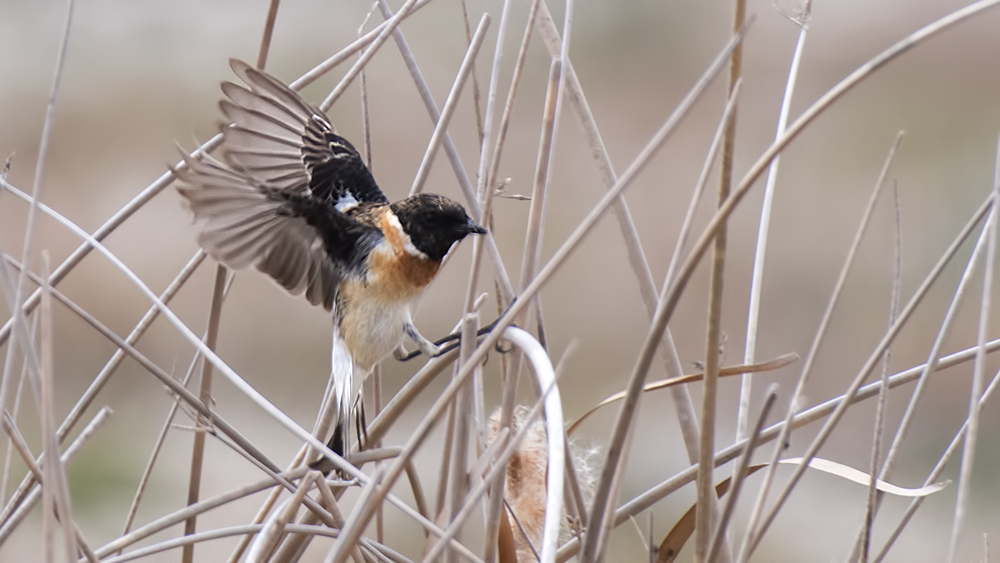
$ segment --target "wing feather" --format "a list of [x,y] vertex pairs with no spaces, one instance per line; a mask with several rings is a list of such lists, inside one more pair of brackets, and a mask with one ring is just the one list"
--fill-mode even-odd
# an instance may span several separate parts
[[222,89],[228,99],[219,103],[222,111],[231,123],[223,128],[225,140],[225,160],[232,167],[272,187],[308,194],[331,202],[341,211],[363,202],[388,203],[357,150],[345,139],[337,134],[328,117],[275,78],[233,58],[231,68],[248,87],[223,82]]
[[311,304],[321,304],[328,310],[332,309],[337,288],[345,276],[355,275],[368,253],[382,238],[381,232],[335,210],[330,202],[272,187],[209,157],[197,160],[184,156],[186,166],[175,171],[182,184],[178,189],[187,200],[197,220],[205,222],[198,241],[211,256],[235,270],[253,265],[294,295],[304,294]]

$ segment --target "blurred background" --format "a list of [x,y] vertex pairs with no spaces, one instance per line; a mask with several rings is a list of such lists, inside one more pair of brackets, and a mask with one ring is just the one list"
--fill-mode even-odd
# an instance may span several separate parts
[[[764,284],[758,360],[793,351],[805,356],[880,168],[898,131],[907,132],[806,393],[808,406],[842,393],[887,327],[893,261],[893,186],[898,190],[902,237],[902,299],[904,303],[991,189],[1000,121],[1000,10],[993,9],[916,47],[854,89],[801,134],[782,156]],[[255,60],[268,2],[261,0],[175,0],[171,2],[86,1],[76,4],[41,200],[91,232],[179,159],[177,143],[189,151],[219,130],[219,81],[234,80],[227,59]],[[576,2],[571,57],[617,171],[624,170],[724,45],[732,23],[730,1],[698,2]],[[608,216],[541,292],[550,352],[555,361],[575,342],[561,383],[567,417],[572,419],[624,386],[649,325],[616,223]],[[302,425],[311,427],[329,370],[330,315],[284,293],[261,275],[239,273],[223,311],[219,353],[237,372]],[[128,359],[98,400],[116,413],[69,470],[78,523],[95,547],[115,538],[171,398],[153,378]],[[13,154],[9,182],[29,192],[66,6],[64,2],[5,0],[0,9],[0,158]],[[851,71],[908,34],[966,4],[955,0],[816,1],[791,115],[796,116]],[[661,283],[725,98],[725,80],[717,79],[680,129],[625,193],[656,281]],[[391,200],[405,196],[434,128],[394,44],[388,42],[368,65],[373,173]],[[798,27],[782,14],[799,8],[794,2],[749,1],[748,13],[756,18],[746,40],[734,175],[739,179],[772,141]],[[809,473],[758,550],[756,561],[842,560],[863,518],[866,490],[826,475]],[[369,2],[289,0],[281,4],[267,70],[288,83],[355,39],[370,7]],[[173,188],[167,188],[104,242],[158,293],[196,251],[196,229]],[[566,110],[558,134],[542,259],[549,257],[605,191],[574,114]],[[918,487],[966,416],[972,365],[945,370],[932,381],[893,482]],[[460,1],[436,0],[400,26],[440,107],[468,46]],[[672,403],[664,392],[646,396],[621,502],[688,467]],[[535,33],[499,173],[513,194],[531,194],[549,56]],[[724,303],[725,365],[742,362],[751,267],[764,181],[760,181],[732,218]],[[121,335],[126,334],[150,305],[140,292],[104,259],[94,253],[60,284],[60,289]],[[994,399],[984,409],[970,508],[959,560],[983,559],[983,537],[1000,531],[1000,444],[996,441],[1000,412]],[[56,306],[57,414],[66,413],[115,348],[67,310]],[[924,362],[972,244],[967,244],[896,341],[891,372]],[[941,561],[947,546],[956,491],[954,486],[928,499],[889,557],[893,561]],[[428,292],[416,320],[428,338],[449,333],[461,313],[472,244],[463,244]],[[172,432],[137,521],[141,524],[184,504],[192,433]],[[214,390],[218,408],[269,456],[283,464],[298,448],[296,441],[220,378]],[[704,358],[707,270],[702,266],[688,287],[671,327],[686,371]],[[819,455],[862,469],[867,468],[875,406],[870,400],[854,407]],[[518,279],[529,202],[501,197],[495,203],[494,231],[510,277]],[[219,443],[209,440],[204,497],[259,479],[259,472]],[[174,329],[159,321],[138,347],[169,372],[183,376],[193,352]],[[215,267],[209,260],[172,306],[197,334],[205,328]],[[470,83],[449,131],[474,182],[479,144]],[[4,192],[0,200],[0,246],[19,257],[28,205]],[[486,91],[502,2],[468,0],[472,29],[484,11],[494,18],[476,69],[480,90]],[[357,81],[329,112],[340,133],[360,146],[363,132]],[[951,352],[974,345],[982,278],[977,278],[945,350]],[[81,242],[49,218],[39,220],[36,248],[60,262]],[[505,97],[530,2],[513,1],[499,92]],[[0,548],[0,561],[26,561],[41,548],[38,516]],[[695,499],[691,485],[653,508],[656,543]],[[719,447],[732,443],[739,383],[721,383]],[[756,378],[755,408],[772,380],[782,386],[777,411],[786,408],[801,363]],[[609,560],[643,560],[644,547],[633,525],[625,524],[613,538]],[[199,519],[202,529],[248,520],[259,502],[252,498]],[[426,190],[461,198],[447,158],[439,154]],[[875,546],[881,546],[909,501],[889,497],[875,524]],[[578,433],[585,445],[602,446],[617,409],[607,408]],[[344,64],[302,92],[317,105],[349,67]],[[396,391],[419,366],[386,362],[386,392]],[[888,433],[897,425],[913,386],[903,386],[889,397]],[[224,540],[197,548],[199,561],[220,560],[234,544]],[[499,402],[496,355],[487,364],[487,408]],[[793,433],[789,455],[801,453],[820,426],[814,424]],[[421,538],[417,525],[390,511],[399,538]],[[741,531],[760,480],[755,477],[736,514]],[[420,459],[433,472],[441,446],[438,432]],[[696,218],[698,232],[711,215],[716,178]],[[492,267],[486,261],[480,289],[493,295]],[[402,423],[386,443],[405,443]],[[23,418],[32,421],[34,402],[25,397]],[[563,5],[552,2],[553,17],[561,23]],[[439,382],[424,394],[428,402],[444,384]],[[11,473],[19,480],[24,466],[15,461]],[[957,478],[957,458],[944,476]],[[176,552],[148,560],[175,561]],[[497,313],[487,304],[483,324]],[[661,363],[649,377],[664,378]]]

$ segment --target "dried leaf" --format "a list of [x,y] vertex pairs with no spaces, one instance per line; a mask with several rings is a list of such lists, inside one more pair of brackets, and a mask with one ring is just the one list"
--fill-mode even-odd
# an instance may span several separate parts
[[[842,464],[821,458],[812,458],[808,467],[857,483],[866,487],[870,486],[870,475],[864,472]],[[945,488],[951,481],[940,482],[914,489],[900,487],[881,480],[876,480],[876,488],[880,491],[890,494],[903,497],[921,497],[935,493]],[[801,464],[802,458],[781,459],[778,463],[787,464]]]
[[[799,360],[798,354],[792,352],[763,363],[737,365],[722,368],[719,372],[719,377],[723,377],[777,370]],[[705,374],[697,373],[674,378],[650,382],[644,387],[643,392],[648,392],[673,386],[701,380]],[[567,434],[572,434],[582,422],[595,412],[602,407],[620,400],[625,396],[625,392],[619,392],[606,398],[588,411],[568,427]]]

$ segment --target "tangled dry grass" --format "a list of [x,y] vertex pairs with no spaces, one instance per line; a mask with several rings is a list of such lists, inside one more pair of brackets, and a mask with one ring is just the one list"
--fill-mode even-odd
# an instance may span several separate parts
[[[200,249],[184,264],[164,257],[135,270],[105,240],[136,222],[140,245],[163,238],[164,222],[136,218],[173,192],[168,168],[94,230],[75,223],[73,209],[47,205],[46,157],[57,131],[61,76],[72,60],[73,3],[68,12],[30,188],[3,172],[0,206],[8,226],[0,230],[0,279],[7,316],[0,333],[6,459],[0,491],[0,551],[4,560],[181,561],[599,561],[641,557],[654,561],[793,561],[800,526],[815,532],[809,559],[888,560],[989,560],[988,537],[995,515],[976,503],[997,451],[988,424],[996,418],[988,400],[998,381],[988,354],[1000,347],[990,336],[1000,175],[970,188],[964,226],[940,234],[935,262],[913,282],[902,264],[904,194],[888,190],[903,135],[891,142],[866,204],[849,215],[858,226],[836,241],[847,254],[823,287],[825,309],[789,331],[802,338],[767,339],[777,358],[763,362],[761,316],[795,305],[794,295],[777,304],[762,297],[771,283],[790,293],[808,292],[792,274],[773,282],[764,257],[774,208],[780,204],[778,156],[803,143],[818,117],[906,53],[995,14],[998,0],[975,2],[909,31],[825,90],[796,115],[791,110],[811,20],[811,2],[787,16],[797,35],[781,100],[776,135],[759,150],[741,147],[736,133],[762,109],[742,94],[755,77],[743,66],[744,46],[756,33],[743,1],[736,0],[713,57],[670,108],[659,106],[658,129],[627,129],[636,152],[627,167],[615,167],[574,60],[595,55],[574,23],[574,1],[550,8],[544,0],[449,5],[462,19],[416,16],[448,0],[408,0],[395,8],[380,0],[356,24],[360,32],[290,84],[296,91],[336,75],[319,106],[330,112],[356,97],[363,117],[357,143],[379,177],[411,177],[413,192],[430,182],[454,191],[492,233],[465,244],[450,260],[443,293],[423,305],[460,314],[433,313],[463,333],[462,348],[415,367],[386,366],[373,377],[366,450],[352,452],[345,465],[324,447],[323,398],[294,374],[316,372],[299,351],[231,346],[247,332],[283,333],[282,321],[258,322],[277,293],[268,287],[231,313],[227,306],[235,274],[218,265],[198,287],[198,306],[172,304],[207,261]],[[712,115],[695,165],[696,179],[661,262],[639,242],[649,233],[664,235],[664,217],[630,205],[626,194],[699,110]],[[398,58],[397,84],[412,84],[432,121],[413,168],[382,154],[371,100],[403,95],[370,85],[367,69],[387,56]],[[887,328],[871,328],[871,316],[844,302],[850,274],[879,220],[893,240],[872,259],[888,265]],[[113,503],[110,491],[84,503],[116,507],[101,516],[117,530],[78,515],[94,482],[75,475],[74,463],[104,431],[115,437],[97,453],[130,501]],[[124,276],[149,309],[124,332],[111,282],[74,293],[60,283],[75,270],[94,263],[98,279]],[[466,40],[446,81],[425,77],[407,39],[455,32]],[[853,372],[816,383],[837,317],[846,307],[854,329],[834,347]],[[121,401],[110,381],[127,368],[155,385],[128,387],[127,405],[160,427],[120,421],[105,405]],[[858,491],[852,513],[800,492],[813,477]],[[579,257],[610,279],[604,293],[577,291],[571,261]],[[697,374],[684,375],[681,353],[668,326],[700,339]],[[925,499],[946,499],[946,516],[908,534]],[[947,433],[932,458],[910,448],[914,433],[932,428]],[[271,1],[255,62],[265,68],[280,3]],[[954,397],[933,390],[936,378],[958,379],[968,408],[947,409]],[[629,329],[602,315],[608,303],[647,313]],[[896,338],[917,324],[937,327],[894,357]],[[318,455],[335,459],[342,474],[326,477],[304,466]],[[752,271],[745,294],[727,293],[735,264]],[[173,335],[165,351],[140,345],[149,330]],[[561,188],[583,177],[606,190],[598,196]],[[746,331],[728,340],[723,314],[744,318]],[[496,328],[476,343],[475,329],[498,315]],[[727,348],[743,348],[739,364],[724,366]],[[735,219],[741,210],[755,221],[750,235]],[[91,373],[83,357],[97,353],[104,365]],[[194,152],[213,152],[222,142],[217,134]],[[821,226],[827,211],[815,208],[804,215]],[[124,459],[137,453],[149,459],[141,470]],[[278,385],[294,389],[290,400],[277,395]],[[577,152],[557,166],[564,145]],[[897,358],[921,358],[899,371]],[[102,343],[86,350],[82,333]],[[633,76],[641,89],[650,68]],[[94,292],[113,296],[95,307]],[[311,431],[300,419],[317,412]],[[573,365],[575,352],[593,365]],[[686,301],[699,309],[682,317]],[[187,354],[186,373],[175,364]],[[162,284],[159,271],[176,273]]]

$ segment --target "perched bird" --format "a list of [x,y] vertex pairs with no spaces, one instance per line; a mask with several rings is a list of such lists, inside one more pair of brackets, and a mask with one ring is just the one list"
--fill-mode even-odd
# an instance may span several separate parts
[[223,160],[185,158],[186,166],[175,171],[181,182],[179,189],[202,226],[198,242],[215,259],[234,270],[254,266],[296,296],[304,293],[309,302],[333,311],[332,371],[337,427],[329,445],[341,455],[346,449],[354,396],[376,364],[393,353],[402,358],[404,335],[412,339],[424,354],[435,357],[441,349],[418,333],[411,316],[411,305],[435,276],[446,253],[467,235],[486,232],[459,204],[441,195],[419,194],[390,204],[355,148],[336,132],[328,117],[275,78],[233,58],[230,66],[248,88],[226,81],[221,86],[226,97],[219,106],[230,123],[223,127]]

